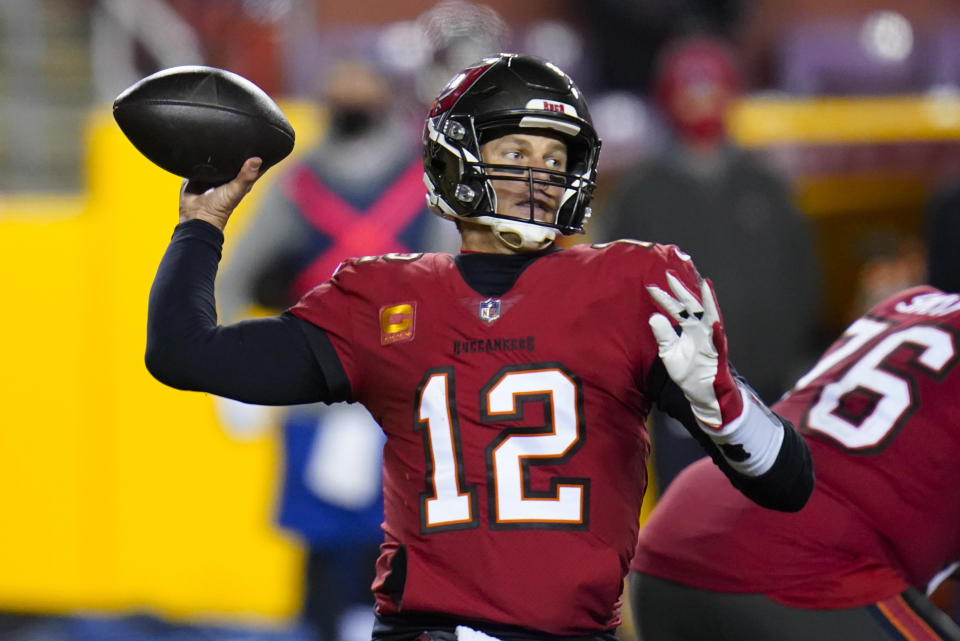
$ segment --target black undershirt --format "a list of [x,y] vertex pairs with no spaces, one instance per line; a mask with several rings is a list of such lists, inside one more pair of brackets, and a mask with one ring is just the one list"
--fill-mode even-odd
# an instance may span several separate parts
[[[214,287],[223,241],[222,232],[204,221],[194,220],[177,225],[158,269],[150,294],[147,328],[146,366],[158,380],[177,389],[201,391],[254,404],[281,405],[352,400],[347,376],[324,330],[287,312],[271,318],[254,319],[223,326],[217,324]],[[798,432],[784,419],[784,441],[777,459],[770,470],[760,477],[744,477],[731,468],[713,441],[699,427],[681,390],[672,382],[658,358],[649,373],[644,392],[663,411],[681,422],[738,488],[757,503],[774,509],[794,511],[803,506],[812,488],[813,478],[809,452]],[[500,296],[510,289],[523,271],[537,259],[558,249],[519,255],[464,253],[454,259],[465,281],[483,296]]]
[[555,246],[541,252],[516,254],[462,253],[454,257],[454,261],[465,282],[473,289],[482,295],[490,297],[502,296],[511,289],[524,270],[540,257],[559,251]]

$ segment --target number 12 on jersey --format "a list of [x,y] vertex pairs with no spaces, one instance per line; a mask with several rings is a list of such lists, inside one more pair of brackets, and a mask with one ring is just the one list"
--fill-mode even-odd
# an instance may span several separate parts
[[[549,489],[536,491],[531,488],[529,466],[540,464],[560,465],[569,461],[583,444],[584,432],[581,386],[578,378],[557,363],[504,367],[480,391],[480,421],[484,423],[509,423],[522,421],[524,403],[543,404],[544,425],[508,427],[500,431],[485,447],[485,464],[487,481],[490,528],[586,528],[589,491],[589,478],[550,478]],[[421,529],[424,533],[479,527],[477,487],[466,483],[459,417],[455,397],[455,378],[452,366],[429,370],[418,387],[416,429],[423,434],[426,459],[426,490],[420,497]]]

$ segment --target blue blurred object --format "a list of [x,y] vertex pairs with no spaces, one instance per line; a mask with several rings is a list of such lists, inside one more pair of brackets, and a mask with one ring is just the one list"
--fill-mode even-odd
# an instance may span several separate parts
[[306,628],[297,623],[283,626],[199,625],[172,622],[150,614],[138,614],[129,616],[52,617],[17,615],[0,615],[0,640],[9,641],[308,641],[312,638]]
[[309,483],[310,457],[323,430],[336,422],[329,409],[328,416],[307,411],[293,411],[288,418],[283,432],[285,461],[283,487],[280,502],[278,520],[279,525],[298,534],[312,545],[342,549],[348,543],[355,546],[378,546],[382,539],[383,501],[380,485],[379,450],[376,457],[377,467],[370,472],[375,475],[374,485],[376,490],[364,505],[339,505],[330,498],[318,496],[317,489]]

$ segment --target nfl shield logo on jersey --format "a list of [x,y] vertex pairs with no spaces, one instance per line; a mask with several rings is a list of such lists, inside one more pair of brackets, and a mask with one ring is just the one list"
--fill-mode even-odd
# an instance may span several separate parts
[[501,303],[500,299],[486,299],[479,304],[479,317],[487,323],[491,323],[500,317],[501,309]]

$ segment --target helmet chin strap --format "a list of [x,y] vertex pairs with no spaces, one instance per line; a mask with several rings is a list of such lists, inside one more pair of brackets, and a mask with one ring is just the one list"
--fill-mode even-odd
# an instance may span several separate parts
[[[493,235],[505,246],[511,250],[519,252],[539,251],[547,248],[556,239],[557,229],[519,220],[513,220],[492,216],[477,216],[474,220],[491,228]],[[492,209],[496,212],[497,204],[497,193],[488,183],[487,187]],[[531,200],[533,197],[533,189],[531,185]],[[531,216],[533,215],[531,206]]]
[[495,236],[500,242],[513,251],[539,251],[545,249],[556,240],[557,233],[556,229],[520,221],[510,221],[504,219],[489,217],[489,224]]

